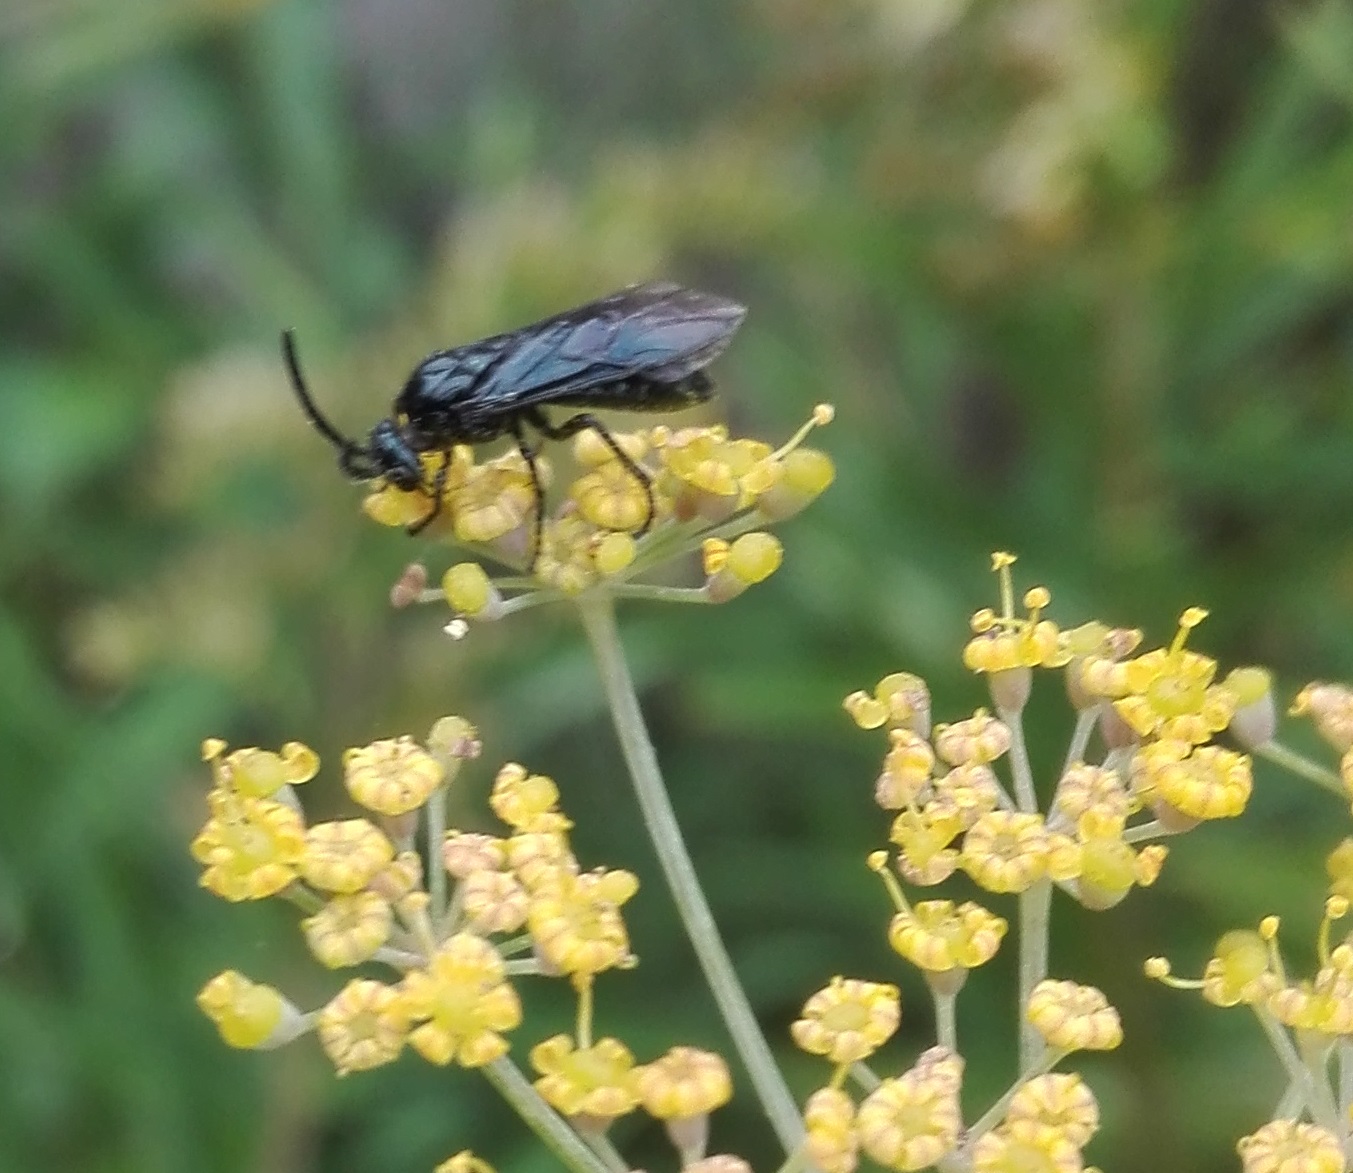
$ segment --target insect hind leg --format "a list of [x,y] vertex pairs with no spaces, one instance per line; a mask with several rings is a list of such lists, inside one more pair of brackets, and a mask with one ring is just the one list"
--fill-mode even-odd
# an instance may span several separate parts
[[654,520],[655,506],[651,478],[648,473],[623,450],[607,427],[589,413],[579,413],[557,425],[552,425],[539,408],[534,408],[525,413],[526,420],[544,436],[553,440],[562,440],[570,438],[585,430],[592,430],[636,481],[643,487],[647,508],[644,523],[635,531],[635,536],[641,536],[647,532]]

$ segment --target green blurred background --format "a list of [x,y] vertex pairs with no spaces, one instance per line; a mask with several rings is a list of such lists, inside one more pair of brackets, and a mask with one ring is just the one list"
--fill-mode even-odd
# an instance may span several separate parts
[[[821,442],[839,462],[837,486],[785,531],[787,565],[763,588],[717,611],[627,607],[621,621],[683,823],[742,974],[778,1039],[806,995],[836,972],[903,981],[906,1004],[897,1068],[933,1038],[925,994],[883,943],[888,907],[861,860],[886,834],[870,795],[881,743],[849,728],[839,698],[899,667],[928,676],[938,719],[962,716],[985,697],[956,667],[969,611],[994,600],[987,551],[1017,549],[1022,583],[1047,582],[1064,623],[1099,617],[1166,639],[1185,605],[1213,608],[1193,643],[1224,661],[1271,663],[1286,695],[1309,677],[1353,677],[1353,12],[1343,2],[1273,5],[1251,0],[690,0],[674,2],[455,0],[7,0],[0,15],[0,1170],[414,1172],[470,1144],[507,1171],[551,1168],[474,1076],[406,1060],[337,1082],[311,1039],[270,1056],[227,1052],[191,1001],[209,974],[234,966],[316,1006],[340,981],[305,960],[287,909],[226,906],[199,891],[186,845],[202,816],[201,738],[267,745],[301,738],[325,755],[459,711],[481,725],[487,752],[464,784],[465,823],[476,825],[495,764],[516,758],[559,779],[584,863],[633,867],[646,882],[630,916],[641,968],[601,984],[598,1022],[649,1059],[677,1040],[724,1046],[640,835],[581,634],[566,612],[532,614],[451,645],[433,612],[391,613],[385,590],[415,553],[440,574],[446,555],[369,524],[286,390],[275,345],[280,326],[297,327],[319,396],[348,431],[370,426],[423,352],[532,320],[630,281],[662,275],[744,299],[752,313],[719,370],[722,409],[739,431],[780,439],[824,398],[839,408]],[[1322,894],[1319,853],[1342,833],[1330,803],[1263,772],[1251,815],[1178,841],[1159,886],[1102,915],[1055,905],[1053,972],[1101,985],[1123,1011],[1128,1043],[1112,1057],[1083,1064],[1104,1105],[1105,1129],[1087,1155],[1115,1170],[1230,1170],[1235,1137],[1265,1120],[1281,1088],[1253,1024],[1141,980],[1141,958],[1162,951],[1196,972],[1221,929],[1283,912],[1301,971]],[[1000,964],[972,980],[959,1008],[973,1107],[1000,1091],[1013,1052],[1012,973]],[[775,1167],[745,1084],[715,1125],[715,1144]],[[1031,742],[1047,776],[1071,727],[1051,681],[1031,712]],[[658,1131],[631,1120],[614,1131],[638,1165],[670,1167]],[[567,1022],[565,1001],[533,992],[527,1043]],[[347,810],[330,776],[308,788],[315,814]],[[800,1094],[825,1072],[787,1055]]]

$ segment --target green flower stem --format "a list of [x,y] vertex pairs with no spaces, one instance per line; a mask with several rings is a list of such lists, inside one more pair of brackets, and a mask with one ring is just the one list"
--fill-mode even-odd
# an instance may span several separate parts
[[1020,1028],[1019,1068],[1022,1073],[1032,1070],[1043,1058],[1045,1046],[1042,1037],[1026,1017],[1031,994],[1035,986],[1047,977],[1049,950],[1049,927],[1052,886],[1049,880],[1043,878],[1019,896],[1019,995],[1018,1012]]
[[430,903],[430,916],[436,932],[440,934],[446,929],[445,916],[447,909],[447,884],[448,874],[442,860],[442,848],[446,833],[446,785],[440,785],[434,791],[426,805],[427,835],[427,863],[426,870]]
[[932,987],[931,992],[935,1010],[937,1043],[958,1054],[956,1019],[956,992],[942,992]]
[[1330,1045],[1316,1034],[1303,1032],[1298,1037],[1298,1048],[1301,1060],[1309,1074],[1309,1085],[1316,1097],[1311,1102],[1312,1115],[1316,1122],[1336,1136],[1340,1136],[1342,1127],[1341,1116],[1335,1101],[1335,1089],[1330,1086],[1328,1064]]
[[1123,833],[1122,838],[1125,843],[1130,844],[1161,838],[1183,833],[1180,829],[1168,827],[1159,820],[1153,819],[1128,829]]
[[642,599],[653,601],[711,605],[711,600],[702,588],[684,588],[642,583],[617,583],[609,589],[613,597],[620,597]]
[[858,1087],[867,1093],[876,1090],[883,1081],[863,1059],[850,1065],[850,1077]]
[[973,1144],[1003,1119],[1010,1103],[1019,1089],[1032,1079],[1050,1071],[1069,1053],[1065,1050],[1047,1049],[1035,1065],[1021,1068],[1021,1072],[1012,1085],[1000,1099],[994,1103],[966,1133],[966,1147],[970,1153]]
[[679,913],[716,1002],[769,1121],[786,1152],[793,1152],[802,1141],[802,1127],[797,1107],[779,1071],[730,960],[694,870],[670,802],[619,639],[612,599],[597,591],[576,600],[598,666],[608,704],[644,819]]
[[1341,1143],[1346,1152],[1350,1135],[1350,1121],[1349,1108],[1353,1101],[1353,1048],[1346,1038],[1341,1038],[1336,1044],[1336,1049],[1338,1089],[1336,1107],[1340,1128],[1338,1135]]
[[1098,707],[1078,711],[1076,722],[1063,767],[1063,775],[1074,765],[1083,761],[1087,746],[1098,717]]
[[1305,1097],[1300,1086],[1290,1081],[1280,1099],[1270,1115],[1270,1119],[1296,1119],[1304,1109]]
[[543,971],[540,961],[534,958],[519,958],[504,960],[504,973],[509,976],[539,976]]
[[630,1166],[604,1132],[582,1131],[579,1135],[588,1148],[599,1158],[612,1173],[628,1173]]
[[800,1145],[789,1154],[775,1173],[796,1173],[809,1168],[809,1161],[806,1146]]
[[1280,1060],[1291,1083],[1301,1089],[1302,1097],[1315,1122],[1338,1136],[1339,1123],[1331,1094],[1325,1081],[1317,1077],[1299,1053],[1287,1031],[1266,1008],[1255,1005],[1252,1009]]
[[1037,803],[1031,767],[1022,727],[1022,713],[1012,712],[997,707],[997,716],[1009,729],[1011,736],[1010,759],[1017,803],[1020,810],[1027,813],[1037,811]]
[[1276,741],[1270,741],[1254,748],[1253,753],[1287,769],[1298,776],[1309,780],[1341,797],[1346,797],[1346,792],[1341,780],[1337,774]]
[[510,1058],[502,1057],[479,1069],[528,1126],[554,1155],[573,1173],[612,1173],[608,1166],[584,1144],[577,1134],[540,1096]]
[[402,972],[425,965],[428,961],[424,954],[412,951],[383,946],[373,954],[371,960],[388,965]]

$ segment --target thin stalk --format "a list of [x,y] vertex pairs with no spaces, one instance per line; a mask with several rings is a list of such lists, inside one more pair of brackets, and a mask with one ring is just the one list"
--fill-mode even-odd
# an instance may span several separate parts
[[644,583],[616,583],[609,588],[613,597],[633,598],[661,602],[711,605],[712,601],[703,588],[686,588]]
[[528,1126],[555,1156],[574,1173],[612,1173],[607,1165],[587,1147],[577,1134],[540,1096],[510,1058],[502,1057],[479,1069]]
[[942,992],[931,986],[931,992],[935,1010],[937,1040],[938,1044],[958,1054],[956,1019],[956,992]]
[[628,1173],[630,1166],[604,1132],[582,1131],[579,1136],[589,1148],[606,1166],[613,1173]]
[[1125,843],[1132,844],[1158,838],[1162,838],[1181,833],[1181,831],[1167,826],[1157,819],[1153,819],[1128,829],[1123,833],[1122,838]]
[[1076,763],[1083,762],[1087,746],[1098,717],[1097,707],[1078,711],[1075,727],[1068,748],[1062,771],[1064,775]]
[[871,1092],[878,1088],[882,1083],[881,1079],[868,1064],[862,1060],[851,1064],[849,1071],[850,1077],[858,1087],[867,1093]]
[[687,852],[643,717],[619,638],[612,601],[606,594],[594,593],[578,599],[579,610],[596,660],[614,725],[647,828],[676,905],[712,993],[768,1119],[787,1154],[794,1152],[802,1141],[802,1126],[798,1111],[735,972]]
[[537,958],[526,958],[508,959],[504,961],[504,972],[509,976],[533,976],[540,975],[543,971],[541,963]]
[[1020,711],[1010,712],[997,707],[997,715],[1011,733],[1010,760],[1017,803],[1020,810],[1027,813],[1037,811],[1037,803],[1031,766],[1025,741]]
[[1035,986],[1047,977],[1049,950],[1049,926],[1052,886],[1049,880],[1043,878],[1019,896],[1019,999],[1020,1045],[1019,1049],[1020,1071],[1027,1072],[1041,1061],[1045,1047],[1042,1037],[1027,1019],[1027,1011],[1031,994]]
[[426,870],[430,903],[430,916],[439,933],[446,930],[447,890],[448,874],[442,860],[442,849],[446,834],[446,785],[440,785],[434,791],[425,807],[427,823],[427,861]]
[[1312,1114],[1317,1123],[1335,1135],[1340,1135],[1341,1122],[1335,1098],[1336,1092],[1330,1083],[1329,1062],[1331,1055],[1331,1045],[1314,1034],[1303,1032],[1298,1037],[1301,1060],[1310,1073],[1311,1084],[1319,1098],[1319,1102],[1312,1105]]
[[809,1168],[808,1154],[805,1146],[801,1145],[787,1155],[785,1160],[775,1173],[795,1173]]
[[1267,1009],[1253,1005],[1254,1013],[1280,1060],[1292,1084],[1301,1089],[1303,1099],[1315,1122],[1338,1136],[1339,1125],[1332,1095],[1325,1080],[1317,1077],[1298,1051],[1287,1031]]
[[1349,1108],[1353,1101],[1353,1048],[1345,1037],[1336,1042],[1337,1072],[1337,1085],[1338,1089],[1336,1105],[1340,1127],[1339,1135],[1341,1144],[1347,1152],[1350,1135],[1350,1119]]
[[1035,1065],[1021,1068],[1021,1072],[1006,1093],[987,1110],[978,1121],[966,1131],[966,1144],[969,1151],[976,1140],[989,1131],[1003,1118],[1010,1103],[1019,1089],[1032,1079],[1048,1072],[1069,1053],[1065,1050],[1055,1050],[1047,1049]]
[[1270,741],[1254,748],[1253,753],[1285,768],[1293,773],[1310,781],[1341,797],[1346,797],[1345,789],[1338,775],[1326,768],[1278,742]]

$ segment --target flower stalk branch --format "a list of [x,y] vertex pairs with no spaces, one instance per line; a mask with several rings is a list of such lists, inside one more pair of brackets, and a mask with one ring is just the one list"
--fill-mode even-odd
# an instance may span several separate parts
[[612,1173],[607,1165],[589,1148],[566,1122],[543,1100],[520,1070],[508,1057],[504,1056],[481,1068],[488,1081],[551,1152],[573,1173]]
[[697,878],[673,811],[620,642],[611,598],[600,592],[592,592],[578,600],[579,611],[600,672],[606,698],[642,813],[676,906],[717,1004],[770,1123],[786,1152],[793,1152],[803,1138],[800,1116],[735,972]]

